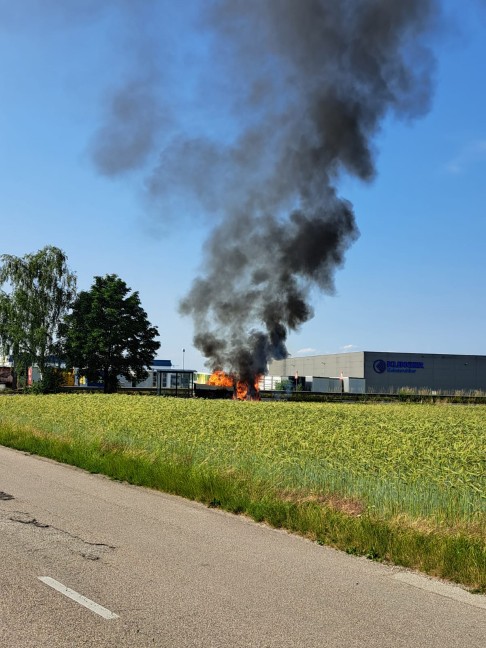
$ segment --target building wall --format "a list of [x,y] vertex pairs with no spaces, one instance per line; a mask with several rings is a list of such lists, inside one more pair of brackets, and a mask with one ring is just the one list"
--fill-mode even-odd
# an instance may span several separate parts
[[450,393],[456,391],[486,391],[486,356],[480,356],[441,354],[416,354],[369,352],[365,352],[364,365],[367,392],[394,392],[407,387]]
[[269,362],[269,375],[286,377],[295,376],[296,370],[299,376],[328,377],[340,377],[341,375],[362,378],[364,377],[364,352],[299,357],[290,357],[284,360]]
[[478,391],[486,392],[486,356],[376,352],[360,352],[311,356],[274,361],[269,364],[269,376],[293,377],[297,371],[299,376],[318,377],[346,377],[365,378],[367,393],[395,393],[407,387],[417,390],[426,390],[450,393],[457,391],[471,392]]

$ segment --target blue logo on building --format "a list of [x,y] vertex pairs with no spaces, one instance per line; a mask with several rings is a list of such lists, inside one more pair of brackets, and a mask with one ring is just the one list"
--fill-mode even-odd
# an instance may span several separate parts
[[373,368],[376,373],[381,374],[385,372],[402,373],[416,373],[417,369],[424,369],[424,363],[420,361],[400,361],[390,360],[386,361],[379,359],[374,361]]
[[385,372],[386,370],[386,364],[384,360],[378,359],[379,360],[375,360],[373,364],[373,368],[375,372],[380,374]]

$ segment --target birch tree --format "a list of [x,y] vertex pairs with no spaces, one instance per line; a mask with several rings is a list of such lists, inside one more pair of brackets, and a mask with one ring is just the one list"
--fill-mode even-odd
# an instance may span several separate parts
[[67,267],[67,256],[62,250],[54,246],[46,246],[40,250],[22,257],[6,254],[0,255],[0,341],[5,354],[12,354],[17,375],[24,383],[28,366],[37,365],[43,374],[50,356],[55,352],[59,324],[71,305],[76,293],[76,275]]

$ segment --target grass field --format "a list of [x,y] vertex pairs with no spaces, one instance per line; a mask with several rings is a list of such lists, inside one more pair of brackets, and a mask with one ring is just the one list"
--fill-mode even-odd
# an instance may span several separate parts
[[400,404],[355,404],[213,401],[99,394],[95,395],[0,396],[0,443],[45,455],[117,478],[183,495],[303,534],[316,541],[376,559],[387,560],[460,582],[478,591],[486,591],[486,406]]

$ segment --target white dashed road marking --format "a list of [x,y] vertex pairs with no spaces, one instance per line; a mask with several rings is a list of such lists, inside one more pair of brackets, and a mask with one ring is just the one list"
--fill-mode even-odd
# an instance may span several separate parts
[[52,578],[45,576],[41,577],[38,577],[40,581],[51,587],[71,599],[106,619],[113,619],[118,618],[118,615],[69,588]]

